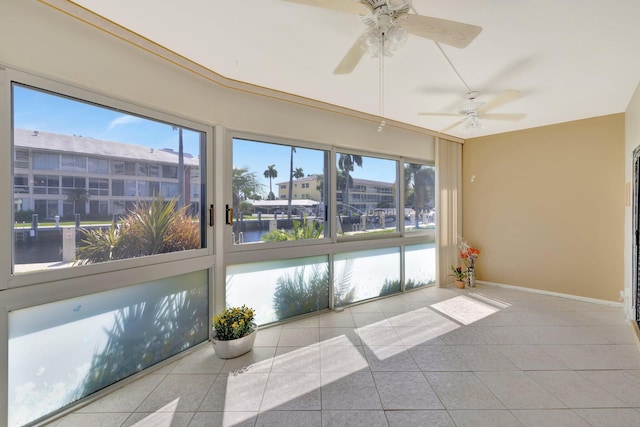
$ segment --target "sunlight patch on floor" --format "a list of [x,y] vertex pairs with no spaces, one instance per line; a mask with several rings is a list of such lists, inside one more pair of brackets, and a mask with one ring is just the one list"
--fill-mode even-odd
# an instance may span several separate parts
[[155,412],[147,416],[143,419],[135,423],[132,427],[145,427],[149,426],[160,427],[171,427],[177,408],[180,398],[176,398]]
[[440,312],[464,325],[468,325],[498,312],[500,308],[486,303],[474,298],[465,295],[461,295],[438,303],[432,304],[431,307]]

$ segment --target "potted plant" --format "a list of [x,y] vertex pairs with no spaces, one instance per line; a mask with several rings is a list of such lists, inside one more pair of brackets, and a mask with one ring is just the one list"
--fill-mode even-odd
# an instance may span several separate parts
[[238,307],[230,307],[215,315],[212,319],[212,324],[213,330],[211,338],[213,348],[215,353],[219,358],[226,359],[237,357],[246,353],[252,349],[256,337],[257,325],[254,321],[255,311],[245,305]]
[[451,276],[455,277],[456,282],[455,280],[456,287],[461,288],[465,288],[465,280],[467,276],[467,271],[465,270],[460,266],[458,266],[450,265],[450,269],[452,270],[452,273],[447,276]]

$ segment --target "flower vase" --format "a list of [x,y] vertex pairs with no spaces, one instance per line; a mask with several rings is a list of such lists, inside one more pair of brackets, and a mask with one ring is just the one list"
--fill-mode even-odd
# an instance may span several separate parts
[[465,288],[465,282],[462,280],[456,280],[455,283],[456,287],[461,289]]
[[473,266],[469,266],[467,271],[468,277],[468,286],[470,287],[474,287],[476,286],[475,271]]
[[215,330],[214,330],[211,338],[211,342],[216,356],[222,359],[228,359],[240,356],[252,350],[257,333],[258,326],[254,324],[250,333],[240,338],[231,340],[217,340],[215,334]]

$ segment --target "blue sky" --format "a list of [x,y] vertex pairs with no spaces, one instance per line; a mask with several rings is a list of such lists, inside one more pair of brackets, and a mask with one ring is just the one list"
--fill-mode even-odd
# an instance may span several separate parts
[[[14,107],[13,111],[14,127],[29,130],[90,137],[97,139],[141,145],[158,149],[167,148],[178,150],[178,133],[172,125],[128,114],[92,104],[79,101],[18,85],[13,85]],[[235,140],[233,150],[233,166],[247,168],[252,171],[263,185],[263,194],[266,198],[269,191],[269,180],[263,175],[268,166],[274,164],[278,174],[273,183],[287,181],[290,163],[290,146],[242,140]],[[362,168],[356,166],[352,176],[358,178],[391,182],[395,181],[395,167],[392,161],[365,156]],[[302,168],[306,175],[323,173],[324,154],[322,150],[298,148],[294,154],[294,168]],[[184,151],[195,156],[199,154],[199,132],[184,129],[183,133]],[[274,186],[274,193],[278,193]]]
[[[259,142],[235,138],[233,148],[233,166],[255,172],[257,177],[263,185],[265,196],[269,191],[269,180],[263,176],[269,165],[275,165],[278,175],[273,181],[273,193],[278,194],[275,183],[288,181],[288,175],[290,167],[290,157],[291,153],[290,146]],[[358,178],[390,182],[395,182],[395,165],[392,161],[370,157],[363,157],[363,167],[355,166],[352,176]],[[318,174],[323,174],[324,152],[319,150],[295,147],[293,169],[302,168],[305,175]]]
[[[178,133],[171,125],[82,102],[16,85],[13,86],[14,99],[14,108],[13,115],[15,128],[80,136],[140,145],[156,148],[172,148],[177,151],[178,147]],[[183,130],[184,151],[195,156],[199,154],[199,136],[197,132],[188,130]]]

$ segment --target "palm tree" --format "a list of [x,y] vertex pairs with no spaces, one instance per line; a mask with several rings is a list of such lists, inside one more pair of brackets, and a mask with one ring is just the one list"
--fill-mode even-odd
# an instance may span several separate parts
[[239,201],[252,198],[260,192],[262,187],[255,173],[250,171],[246,168],[238,168],[234,167],[233,170],[232,184],[233,200],[233,211],[238,213]]
[[353,181],[349,173],[354,171],[354,164],[362,168],[363,160],[362,156],[358,155],[345,154],[341,153],[338,162],[338,166],[344,173],[343,205],[347,206],[348,210],[349,200],[349,190],[353,185]]
[[270,188],[269,194],[267,198],[269,200],[273,200],[275,199],[275,195],[272,191],[272,179],[277,177],[278,176],[278,172],[275,168],[275,164],[271,165],[270,164],[264,172],[264,176],[269,179],[269,190]]
[[415,213],[416,211],[415,224],[416,228],[419,227],[419,214],[422,209],[432,201],[435,197],[432,193],[435,183],[435,175],[434,168],[418,164],[407,164],[405,167],[405,179],[406,199],[407,206],[412,200]]
[[[89,201],[90,197],[88,193],[86,188],[79,187],[71,190],[71,192],[67,196],[67,201],[74,203],[74,214],[78,213],[83,214],[85,213],[85,204]],[[83,207],[80,211],[79,207]]]
[[293,175],[293,156],[296,151],[295,147],[291,146],[290,163],[289,185],[288,190],[288,220],[291,220],[291,201],[292,197]]

